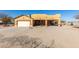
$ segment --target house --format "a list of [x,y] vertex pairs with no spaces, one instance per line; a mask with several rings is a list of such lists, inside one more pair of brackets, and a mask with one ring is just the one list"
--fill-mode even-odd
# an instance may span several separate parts
[[60,19],[61,15],[59,14],[54,15],[40,14],[33,14],[29,16],[23,15],[19,16],[15,18],[15,26],[20,27],[26,27],[39,26],[47,26],[56,25],[60,25],[61,23]]

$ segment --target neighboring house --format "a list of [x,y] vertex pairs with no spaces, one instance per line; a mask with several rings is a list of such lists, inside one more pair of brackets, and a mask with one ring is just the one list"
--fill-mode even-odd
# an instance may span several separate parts
[[2,19],[1,17],[0,19],[0,25],[2,25],[3,24]]
[[54,15],[40,14],[33,14],[29,16],[23,15],[19,16],[15,18],[15,26],[20,27],[26,27],[39,26],[47,26],[56,25],[60,25],[61,23],[60,19],[61,15],[59,14]]
[[[12,18],[9,19],[11,20],[7,22],[6,26],[13,26],[14,24],[14,19]],[[4,23],[2,18],[0,18],[0,25],[4,25],[6,23]]]
[[74,28],[75,27],[79,27],[79,19],[76,19],[73,23]]

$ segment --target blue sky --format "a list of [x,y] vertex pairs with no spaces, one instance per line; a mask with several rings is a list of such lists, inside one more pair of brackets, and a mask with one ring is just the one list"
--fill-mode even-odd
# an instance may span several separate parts
[[19,15],[23,15],[36,14],[47,14],[51,15],[56,14],[61,14],[61,19],[64,20],[69,21],[73,21],[74,20],[74,16],[78,14],[79,14],[79,10],[0,10],[0,13],[5,13],[14,18]]

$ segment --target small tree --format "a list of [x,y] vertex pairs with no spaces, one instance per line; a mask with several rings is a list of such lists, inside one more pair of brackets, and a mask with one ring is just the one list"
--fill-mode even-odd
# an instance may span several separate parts
[[1,18],[4,25],[8,25],[6,24],[11,23],[12,17],[10,17],[5,13],[0,13],[0,18]]
[[10,21],[11,23],[11,19],[9,17],[6,17],[2,18],[2,23],[3,21],[4,25],[7,25]]

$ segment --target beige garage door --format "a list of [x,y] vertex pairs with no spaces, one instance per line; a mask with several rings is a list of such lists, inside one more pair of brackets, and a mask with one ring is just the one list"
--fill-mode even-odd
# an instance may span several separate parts
[[30,27],[30,21],[18,21],[18,27]]

